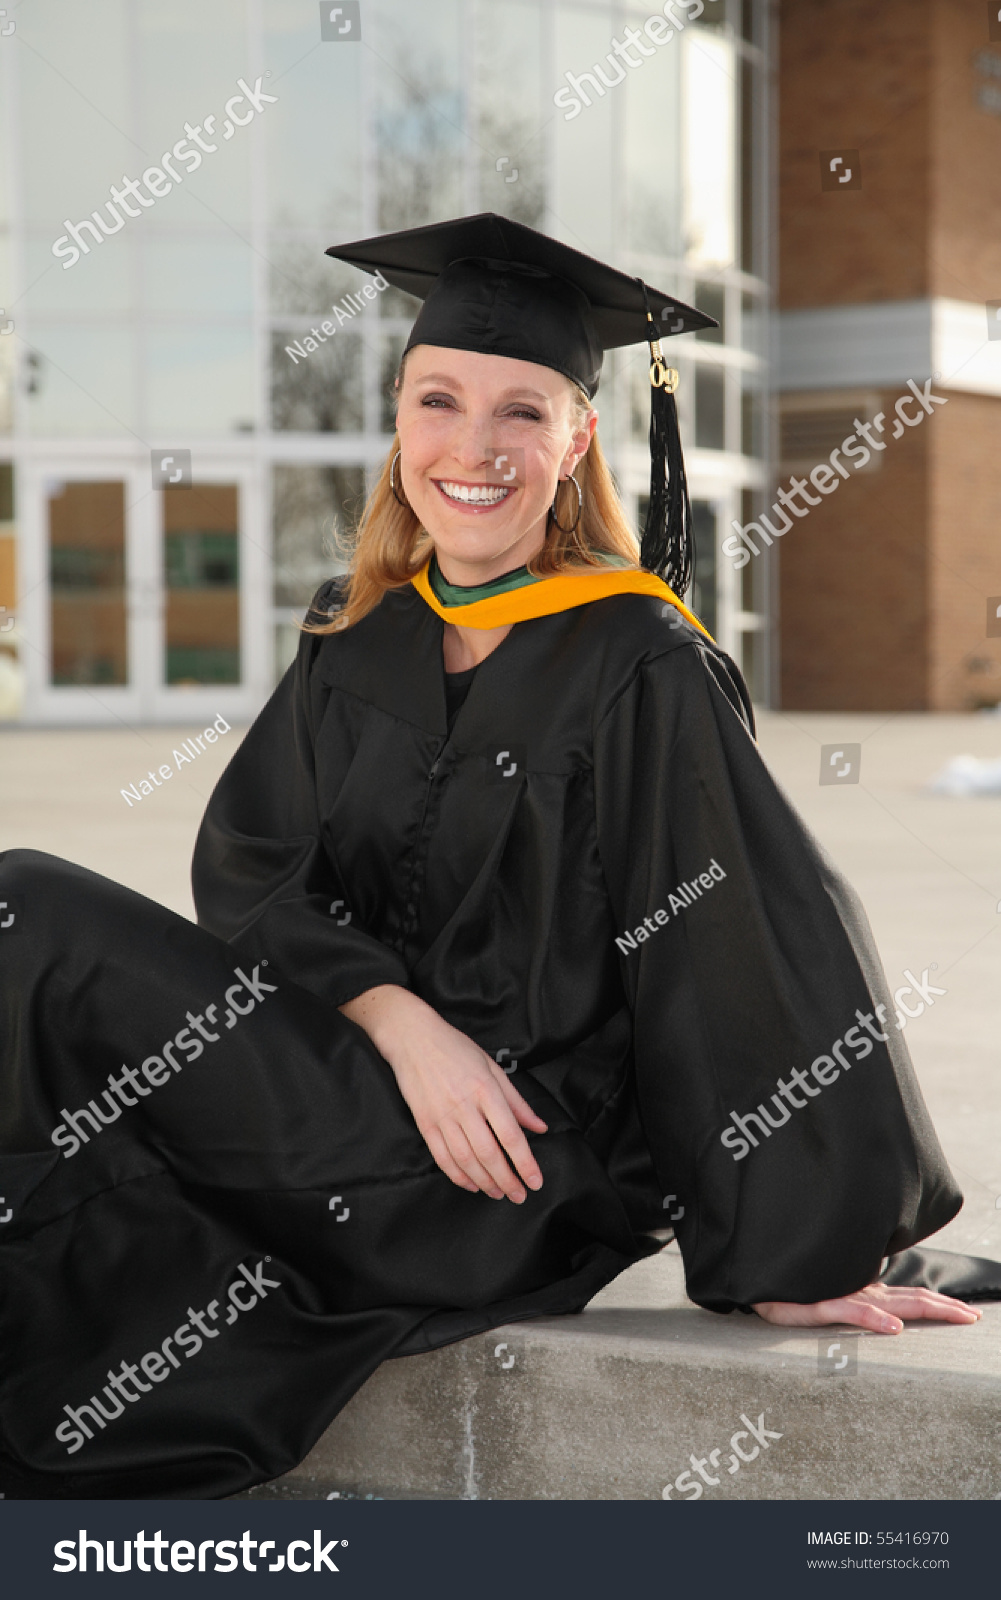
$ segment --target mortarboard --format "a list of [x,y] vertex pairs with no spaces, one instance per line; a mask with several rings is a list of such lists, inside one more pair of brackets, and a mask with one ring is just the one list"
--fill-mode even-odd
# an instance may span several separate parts
[[370,272],[380,271],[390,284],[424,301],[405,348],[428,344],[535,362],[565,374],[592,398],[597,391],[604,350],[647,341],[651,352],[650,496],[640,555],[641,563],[682,596],[691,582],[693,551],[691,516],[674,395],[678,375],[665,364],[659,341],[672,335],[718,325],[713,318],[620,271],[527,226],[490,212],[331,247],[325,254]]

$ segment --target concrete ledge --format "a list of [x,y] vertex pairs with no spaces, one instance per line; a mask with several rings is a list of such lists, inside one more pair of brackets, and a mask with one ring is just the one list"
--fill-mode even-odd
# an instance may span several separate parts
[[[673,1247],[623,1274],[579,1316],[523,1322],[436,1352],[386,1363],[352,1400],[299,1468],[255,1494],[285,1498],[356,1497],[478,1499],[656,1499],[687,1470],[681,1490],[671,1487],[672,1499],[694,1498],[694,1483],[711,1499],[1001,1499],[1001,1305],[988,1305],[976,1327],[912,1324],[898,1337],[776,1329],[739,1314],[722,1318],[694,1307],[684,1296],[680,1259]],[[831,1363],[850,1358],[841,1374],[820,1373],[819,1361],[837,1343]],[[780,1436],[757,1443],[742,1416],[757,1427],[762,1413],[765,1429]],[[718,1484],[706,1484],[692,1468],[693,1453]]]

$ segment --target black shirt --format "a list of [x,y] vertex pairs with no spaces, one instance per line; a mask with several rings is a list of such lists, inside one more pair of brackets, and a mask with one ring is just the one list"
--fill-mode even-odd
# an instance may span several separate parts
[[466,700],[474,678],[480,664],[460,672],[445,673],[447,723],[449,733],[459,711]]

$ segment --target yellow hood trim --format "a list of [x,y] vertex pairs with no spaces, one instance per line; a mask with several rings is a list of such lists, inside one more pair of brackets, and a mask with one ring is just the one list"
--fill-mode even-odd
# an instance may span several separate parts
[[433,611],[446,622],[465,627],[491,629],[576,608],[610,596],[629,593],[645,594],[672,604],[688,622],[711,640],[711,636],[699,620],[661,579],[647,571],[633,569],[557,575],[464,605],[444,606],[432,590],[428,576],[428,562],[412,579],[413,586]]

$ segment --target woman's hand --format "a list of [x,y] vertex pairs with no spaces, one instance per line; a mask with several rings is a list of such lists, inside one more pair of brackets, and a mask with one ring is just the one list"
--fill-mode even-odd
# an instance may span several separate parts
[[399,1088],[437,1165],[455,1184],[468,1190],[523,1203],[527,1187],[537,1191],[544,1181],[522,1129],[544,1134],[548,1128],[515,1089],[507,1075],[483,1050],[413,993],[396,985],[381,985],[338,1008],[351,1020],[362,1027],[394,1072]]
[[765,1321],[782,1326],[814,1327],[841,1324],[857,1326],[872,1332],[893,1334],[903,1332],[903,1319],[939,1321],[968,1324],[980,1320],[982,1312],[956,1299],[927,1289],[888,1286],[877,1281],[853,1294],[813,1304],[762,1302],[752,1307]]

